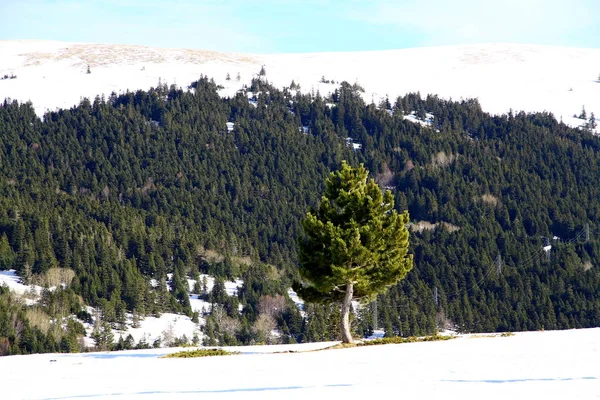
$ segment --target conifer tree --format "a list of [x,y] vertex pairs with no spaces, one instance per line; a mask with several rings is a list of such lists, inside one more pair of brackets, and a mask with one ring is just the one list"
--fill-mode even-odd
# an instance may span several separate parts
[[349,317],[351,301],[381,293],[404,277],[412,267],[412,255],[408,255],[408,225],[409,219],[407,211],[400,214],[395,211],[393,197],[389,190],[383,194],[373,179],[368,179],[368,172],[362,164],[357,169],[343,162],[341,169],[330,174],[326,181],[326,190],[318,209],[308,213],[302,224],[305,235],[299,242],[300,275],[309,283],[306,287],[295,283],[295,290],[307,301],[335,302],[341,300],[342,340],[346,343],[352,343]]
[[97,319],[91,336],[97,349],[101,351],[104,351],[112,349],[114,338],[109,322]]
[[0,270],[7,270],[12,268],[16,257],[15,253],[10,245],[10,244],[7,236],[5,232],[0,239]]

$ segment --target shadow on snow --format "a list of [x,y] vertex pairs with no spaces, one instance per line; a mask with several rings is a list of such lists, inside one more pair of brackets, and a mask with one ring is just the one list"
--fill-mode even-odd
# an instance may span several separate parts
[[353,384],[326,384],[328,385],[316,386],[297,386],[275,387],[242,388],[223,389],[211,390],[195,390],[173,391],[152,391],[134,392],[112,393],[105,393],[81,395],[75,395],[60,397],[45,398],[44,400],[61,400],[72,399],[89,398],[115,396],[128,396],[145,395],[168,394],[201,394],[224,393],[262,392],[306,389],[336,387],[349,387]]

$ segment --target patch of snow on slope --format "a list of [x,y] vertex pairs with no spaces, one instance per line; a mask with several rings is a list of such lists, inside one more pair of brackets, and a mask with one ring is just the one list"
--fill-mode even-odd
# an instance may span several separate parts
[[26,302],[28,305],[35,304],[42,291],[42,287],[35,285],[25,285],[21,282],[21,278],[17,275],[15,269],[10,269],[12,270],[0,271],[0,286],[5,285],[9,288],[9,290],[17,294],[17,295],[25,297]]
[[[236,281],[225,281],[224,284],[226,291],[229,296],[237,296],[237,294],[239,287],[243,286],[243,280],[239,279],[234,280]],[[215,279],[214,277],[204,274],[200,274],[200,284],[205,277],[207,281],[207,290],[209,294],[214,287]],[[191,292],[193,291],[196,281],[197,280],[191,279],[187,279],[189,290]]]
[[[113,336],[113,340],[116,344],[121,337],[125,340],[130,333],[136,345],[142,340],[152,347],[156,340],[160,341],[162,347],[169,346],[174,340],[181,339],[185,334],[189,344],[196,335],[202,341],[203,334],[201,333],[200,326],[204,323],[204,319],[200,318],[199,323],[194,323],[188,316],[169,313],[164,313],[159,317],[149,316],[145,317],[139,321],[139,327],[135,328],[132,325],[132,315],[128,314],[125,330],[112,329]],[[84,344],[92,349],[95,345],[92,335],[94,328],[94,324],[85,323],[86,335],[84,338]],[[96,311],[93,307],[87,307],[87,311],[95,317]]]
[[191,294],[189,300],[192,311],[197,312],[201,315],[208,313],[211,311],[211,303],[201,299],[199,295],[193,294]]
[[404,115],[404,120],[408,120],[408,121],[428,127],[432,126],[434,118],[433,114],[429,113],[426,113],[425,120],[420,119],[417,117],[415,112],[413,112],[408,115]]
[[365,340],[371,340],[380,339],[385,337],[385,330],[381,329],[374,329],[372,335],[366,338]]
[[293,289],[288,289],[287,293],[291,300],[295,303],[298,308],[298,309],[303,310],[304,308],[304,302]]
[[6,271],[0,271],[0,285],[5,285],[12,291],[19,294],[23,294],[29,291],[30,287],[21,283],[21,278],[17,275],[15,270],[8,270]]
[[199,337],[203,336],[200,332],[199,325],[191,321],[190,317],[169,313],[165,313],[158,317],[146,317],[140,321],[140,328],[134,328],[130,327],[125,331],[113,330],[116,343],[122,334],[124,340],[128,334],[132,335],[137,344],[143,337],[151,346],[156,339],[160,339],[165,344],[170,340],[180,338],[184,335],[191,341],[195,334]]
[[354,142],[352,138],[347,136],[346,141],[347,146],[352,147],[352,148],[354,151],[362,149],[362,144]]

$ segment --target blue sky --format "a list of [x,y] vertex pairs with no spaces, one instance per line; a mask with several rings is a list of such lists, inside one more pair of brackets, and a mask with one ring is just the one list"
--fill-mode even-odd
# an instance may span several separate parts
[[505,42],[600,48],[600,1],[596,0],[388,0],[359,1],[355,0],[197,0],[150,1],[132,0],[0,0],[0,40],[19,39],[39,39],[107,43],[134,44],[164,47],[184,47],[223,51],[262,53],[372,50],[474,43]]

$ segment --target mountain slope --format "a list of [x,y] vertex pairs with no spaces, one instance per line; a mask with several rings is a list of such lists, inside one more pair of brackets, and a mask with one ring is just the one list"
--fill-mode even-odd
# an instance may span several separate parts
[[[204,290],[186,285],[186,279],[198,281],[201,273],[220,278],[217,292],[205,293],[203,300],[223,305],[206,317],[205,337],[210,344],[333,340],[337,335],[335,308],[308,305],[301,315],[286,293],[296,275],[296,240],[301,233],[299,220],[321,197],[324,177],[344,159],[354,165],[363,162],[381,186],[393,191],[397,209],[410,211],[413,232],[410,239],[416,266],[404,280],[378,299],[378,316],[368,306],[357,311],[356,335],[368,335],[374,328],[383,327],[388,335],[421,335],[449,326],[460,331],[494,331],[573,328],[600,326],[600,242],[598,238],[600,219],[600,139],[586,129],[572,129],[546,113],[489,115],[476,100],[452,101],[412,93],[377,105],[363,101],[367,95],[357,83],[326,84],[332,94],[304,94],[286,87],[281,90],[268,83],[270,72],[237,91],[230,79],[231,97],[207,77],[191,83],[191,91],[160,83],[151,89],[80,100],[76,107],[46,113],[40,121],[32,105],[5,101],[0,106],[0,270],[14,269],[28,283],[44,282],[48,274],[70,276],[67,289],[44,293],[42,305],[56,322],[70,314],[89,322],[83,303],[99,308],[106,326],[122,327],[129,312],[138,317],[178,311],[194,318],[189,291],[197,300]],[[26,323],[28,309],[1,290],[0,331],[4,354],[75,349],[82,327],[72,322],[68,337],[62,337],[62,325],[29,327]],[[240,278],[245,282],[235,296],[226,296],[224,280]],[[103,67],[100,62],[79,76],[84,80]],[[45,93],[48,99],[62,98],[63,90]],[[19,83],[19,76],[0,82],[9,85]],[[72,68],[87,68],[86,62]],[[102,59],[110,60],[111,49]]]
[[[582,122],[571,117],[575,114],[579,115],[583,105],[590,112],[600,115],[600,83],[596,82],[600,74],[600,49],[582,49],[512,44],[489,44],[420,48],[387,51],[261,55],[220,53],[186,49],[165,49],[134,46],[33,41],[0,41],[0,76],[15,74],[17,79],[0,81],[0,99],[7,97],[23,101],[32,100],[38,114],[61,107],[70,107],[79,102],[82,96],[93,98],[97,95],[154,87],[160,81],[185,87],[202,74],[215,79],[218,84],[223,85],[222,95],[233,95],[236,89],[258,74],[263,65],[270,82],[279,87],[289,86],[292,80],[301,85],[304,92],[319,91],[324,95],[333,90],[334,86],[320,81],[328,81],[358,83],[365,88],[365,99],[377,103],[387,96],[393,101],[398,95],[420,91],[423,95],[436,94],[445,98],[478,98],[484,110],[491,113],[505,113],[510,109],[529,112],[547,111],[575,127]],[[91,74],[85,74],[89,65]],[[231,81],[225,80],[228,73]]]

